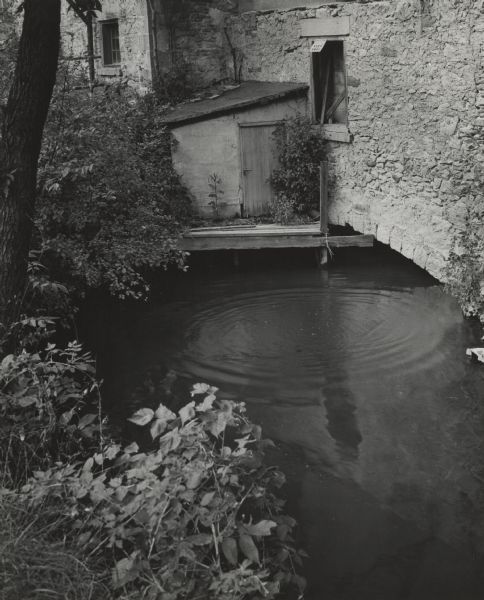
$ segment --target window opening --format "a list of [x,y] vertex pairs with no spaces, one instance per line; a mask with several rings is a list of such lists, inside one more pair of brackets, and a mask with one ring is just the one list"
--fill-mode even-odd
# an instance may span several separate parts
[[323,124],[347,124],[348,118],[346,75],[344,57],[344,41],[326,41],[316,41],[311,49],[312,63],[312,79],[313,99],[314,121]]
[[102,23],[103,62],[104,66],[116,65],[121,63],[121,56],[118,20]]

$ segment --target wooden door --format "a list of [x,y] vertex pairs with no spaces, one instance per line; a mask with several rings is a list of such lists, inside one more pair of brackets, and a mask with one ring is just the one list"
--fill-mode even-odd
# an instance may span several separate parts
[[273,170],[278,167],[278,163],[275,140],[273,136],[277,123],[266,123],[262,124],[240,125],[242,179],[244,210],[244,216],[256,216],[268,213],[270,203],[274,193],[270,181]]

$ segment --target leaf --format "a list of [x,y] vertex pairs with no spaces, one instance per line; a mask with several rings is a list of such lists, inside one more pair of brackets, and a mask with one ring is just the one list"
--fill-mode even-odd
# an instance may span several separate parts
[[116,565],[112,571],[112,577],[115,590],[124,587],[128,583],[135,580],[138,575],[138,568],[135,568],[136,560],[138,553],[136,552],[127,557],[122,559],[116,563]]
[[238,552],[236,540],[230,537],[224,539],[221,545],[223,554],[229,563],[235,567],[238,563]]
[[210,504],[210,503],[213,499],[215,495],[215,494],[214,490],[213,492],[207,492],[202,498],[200,503],[202,507],[204,507]]
[[10,355],[5,356],[2,361],[1,360],[0,366],[2,369],[6,369],[10,367],[15,361],[15,356],[12,354],[8,354]]
[[208,384],[204,383],[198,383],[193,386],[193,387],[191,391],[191,396],[203,394],[207,393],[209,391],[210,387]]
[[195,470],[195,471],[191,473],[187,479],[186,487],[190,490],[196,489],[200,484],[204,473],[202,470]]
[[271,535],[271,530],[278,525],[274,521],[266,520],[262,520],[258,523],[253,525],[248,525],[244,524],[243,527],[245,532],[250,535],[263,537]]
[[198,546],[202,546],[210,544],[214,541],[212,535],[203,533],[205,534],[203,534],[193,535],[188,537],[184,540],[187,544]]
[[289,525],[285,524],[281,524],[277,526],[276,532],[277,536],[281,541],[285,541],[287,537],[291,531],[291,527]]
[[240,549],[246,558],[250,560],[253,563],[260,563],[259,553],[257,548],[251,536],[246,534],[242,534],[239,538],[239,545]]
[[144,426],[152,420],[154,416],[154,411],[147,408],[143,408],[135,412],[135,413],[127,420],[139,426]]
[[17,403],[18,403],[20,407],[25,408],[34,404],[37,402],[37,398],[34,396],[26,396],[18,398],[17,399]]
[[[118,454],[121,448],[122,447],[118,444],[111,444],[110,446],[106,448],[105,452],[105,456],[107,460],[114,460],[114,459]],[[125,449],[125,452],[127,452],[127,449]],[[135,444],[137,448],[137,446],[135,443],[134,446]]]
[[305,590],[307,586],[307,583],[305,578],[296,574],[293,574],[291,578],[292,582],[295,583],[298,588],[299,592],[302,594]]
[[82,471],[85,473],[89,472],[92,470],[94,463],[94,459],[91,457],[87,459],[82,468]]
[[174,413],[161,403],[155,413],[155,417],[160,420],[167,422],[174,420],[176,417],[175,413]]
[[78,428],[82,430],[84,428],[92,423],[96,420],[97,416],[96,414],[85,414],[80,420],[78,424]]
[[205,398],[200,404],[196,406],[196,411],[199,412],[207,412],[207,411],[212,409],[213,408],[213,404],[217,397],[213,394],[208,394]]
[[60,425],[65,426],[70,422],[73,416],[75,411],[72,409],[68,411],[63,413],[62,414],[59,420]]
[[167,422],[161,419],[156,419],[151,426],[150,431],[151,436],[153,440],[155,439],[164,433],[167,427]]
[[189,420],[195,417],[195,412],[194,408],[195,406],[195,402],[191,402],[179,410],[179,415],[181,419],[182,425],[183,425]]
[[276,557],[276,558],[279,563],[283,563],[284,562],[288,559],[290,555],[289,552],[287,548],[281,548]]
[[127,454],[135,454],[139,451],[139,447],[137,443],[136,442],[132,442],[132,443],[125,447],[124,449],[124,453]]

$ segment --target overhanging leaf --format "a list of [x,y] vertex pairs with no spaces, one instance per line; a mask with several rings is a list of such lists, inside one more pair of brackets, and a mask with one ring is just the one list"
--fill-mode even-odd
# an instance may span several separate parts
[[248,534],[254,536],[258,536],[263,537],[271,535],[271,530],[278,525],[274,521],[268,520],[262,520],[256,524],[246,525],[245,523],[243,526],[244,531]]
[[238,552],[236,540],[230,537],[224,539],[222,543],[222,551],[225,557],[230,564],[234,566],[238,565]]
[[179,410],[179,415],[181,419],[182,425],[183,425],[189,420],[195,417],[195,412],[194,408],[195,406],[195,402],[191,402]]
[[246,534],[242,534],[239,538],[239,546],[241,551],[247,559],[249,559],[251,562],[259,564],[260,563],[260,559],[258,550],[251,536]]
[[144,426],[152,420],[154,416],[154,411],[147,408],[143,408],[135,412],[128,420],[129,421],[139,426]]

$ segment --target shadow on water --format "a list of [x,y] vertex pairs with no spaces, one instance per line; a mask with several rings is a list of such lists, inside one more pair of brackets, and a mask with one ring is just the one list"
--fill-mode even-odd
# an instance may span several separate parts
[[328,271],[315,270],[309,252],[246,253],[238,270],[232,267],[229,254],[197,259],[189,275],[176,275],[159,290],[159,300],[102,318],[96,329],[105,336],[98,349],[113,413],[121,417],[147,399],[180,402],[194,382],[205,381],[218,386],[226,397],[247,402],[249,414],[277,444],[278,451],[271,458],[288,474],[287,494],[291,510],[298,516],[304,542],[311,556],[306,565],[310,600],[481,600],[484,596],[484,495],[483,450],[484,428],[483,376],[482,369],[465,361],[465,347],[476,342],[478,333],[473,324],[463,319],[457,306],[427,274],[390,251],[380,250],[340,250]]

